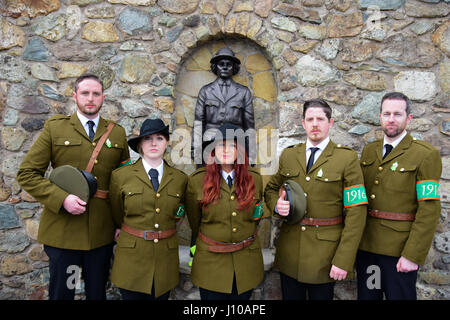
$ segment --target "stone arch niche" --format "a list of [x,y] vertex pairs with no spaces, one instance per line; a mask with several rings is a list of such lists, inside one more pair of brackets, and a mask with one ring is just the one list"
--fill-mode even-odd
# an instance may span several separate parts
[[[201,44],[191,50],[191,51],[179,66],[176,82],[174,88],[175,108],[172,120],[172,151],[171,156],[173,165],[188,174],[192,173],[196,169],[193,160],[182,159],[181,150],[177,146],[180,142],[185,151],[191,149],[186,144],[192,141],[192,137],[195,109],[198,93],[202,86],[214,81],[217,77],[210,69],[210,60],[218,50],[226,46],[232,49],[236,56],[242,62],[239,73],[233,76],[233,80],[248,87],[252,91],[257,143],[257,162],[256,167],[262,169],[264,186],[268,181],[271,168],[276,165],[276,130],[279,125],[279,120],[277,100],[278,91],[277,86],[276,71],[266,53],[264,49],[250,40],[242,38],[228,38],[209,41]],[[259,232],[263,247],[269,247],[271,240],[271,224],[270,219],[264,219],[261,224]],[[189,238],[190,230],[185,220],[179,229],[181,242],[185,242]],[[178,162],[173,160],[179,156]]]

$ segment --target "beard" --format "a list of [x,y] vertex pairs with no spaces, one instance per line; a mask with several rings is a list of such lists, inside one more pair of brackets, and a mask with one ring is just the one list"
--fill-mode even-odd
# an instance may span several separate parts
[[399,126],[394,129],[388,129],[387,127],[383,126],[382,129],[385,135],[390,138],[394,138],[402,134],[402,133],[406,127],[407,126]]
[[99,106],[95,108],[88,108],[84,106],[80,105],[77,105],[79,111],[84,114],[87,115],[94,115],[98,114],[100,110],[102,107],[102,105]]

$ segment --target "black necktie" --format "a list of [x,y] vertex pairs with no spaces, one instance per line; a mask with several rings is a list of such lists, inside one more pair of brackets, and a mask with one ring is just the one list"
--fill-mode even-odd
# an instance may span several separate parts
[[391,144],[385,144],[385,150],[386,150],[384,155],[383,158],[384,160],[388,154],[392,151],[393,147]]
[[149,176],[150,174],[152,184],[155,191],[156,192],[158,190],[159,186],[158,176],[158,172],[157,170],[152,168],[152,169],[149,170]]
[[309,171],[313,165],[314,163],[314,159],[315,153],[320,149],[316,147],[312,147],[314,148],[310,148],[311,153],[309,158],[308,160],[307,167],[306,171],[309,172]]
[[95,125],[93,121],[89,120],[87,123],[89,127],[89,137],[91,141],[93,141],[95,134],[94,130],[93,129],[94,125]]
[[227,183],[230,189],[232,189],[233,181],[233,180],[230,175],[229,177],[228,175],[227,179]]

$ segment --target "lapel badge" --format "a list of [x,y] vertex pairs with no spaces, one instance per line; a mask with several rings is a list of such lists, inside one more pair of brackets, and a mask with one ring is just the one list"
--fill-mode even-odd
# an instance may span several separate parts
[[390,168],[391,171],[396,171],[396,170],[398,166],[398,162],[395,162],[395,164],[394,162]]
[[110,138],[108,138],[105,143],[108,148],[111,148],[111,141],[108,139]]
[[322,168],[318,171],[317,176],[318,177],[322,177],[323,176],[323,172]]

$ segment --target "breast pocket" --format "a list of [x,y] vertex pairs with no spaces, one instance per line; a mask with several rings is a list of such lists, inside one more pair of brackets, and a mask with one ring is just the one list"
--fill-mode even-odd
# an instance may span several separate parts
[[71,165],[76,167],[79,165],[80,155],[82,152],[82,143],[81,139],[77,139],[72,137],[59,137],[54,140],[53,146],[54,150],[55,157],[54,155],[55,162],[51,165],[58,166],[62,164]]
[[242,118],[243,106],[241,101],[230,101],[232,102],[228,102],[228,105],[227,112],[231,112],[230,113],[228,116],[231,122],[233,122],[239,124],[242,122]]
[[99,164],[104,165],[105,168],[110,171],[116,169],[120,162],[124,147],[123,143],[117,141],[111,140],[107,140],[105,144],[102,148],[98,156]]
[[[185,215],[184,214],[184,207],[180,209],[179,205],[181,204],[181,198],[182,194],[180,190],[177,188],[168,188],[167,191],[167,201],[166,205],[168,209],[169,210],[163,210],[165,211],[172,216],[180,218]],[[183,212],[179,211],[182,210]]]
[[143,210],[143,188],[133,188],[131,189],[125,190],[124,195],[125,195],[124,200],[124,207],[126,215],[132,215],[141,214]]
[[386,174],[386,189],[388,189],[397,192],[415,192],[416,176],[416,165],[397,165],[394,171],[393,169],[395,165],[395,163],[390,166],[389,170]]
[[315,199],[327,201],[333,201],[333,202],[337,201],[342,202],[342,193],[343,187],[342,183],[342,178],[339,174],[335,173],[329,173],[331,174],[324,175],[320,177],[315,176],[315,182],[314,187],[316,192],[314,193]]
[[218,100],[215,100],[209,99],[205,101],[206,118],[208,122],[212,122],[215,123],[219,111],[220,103]]

